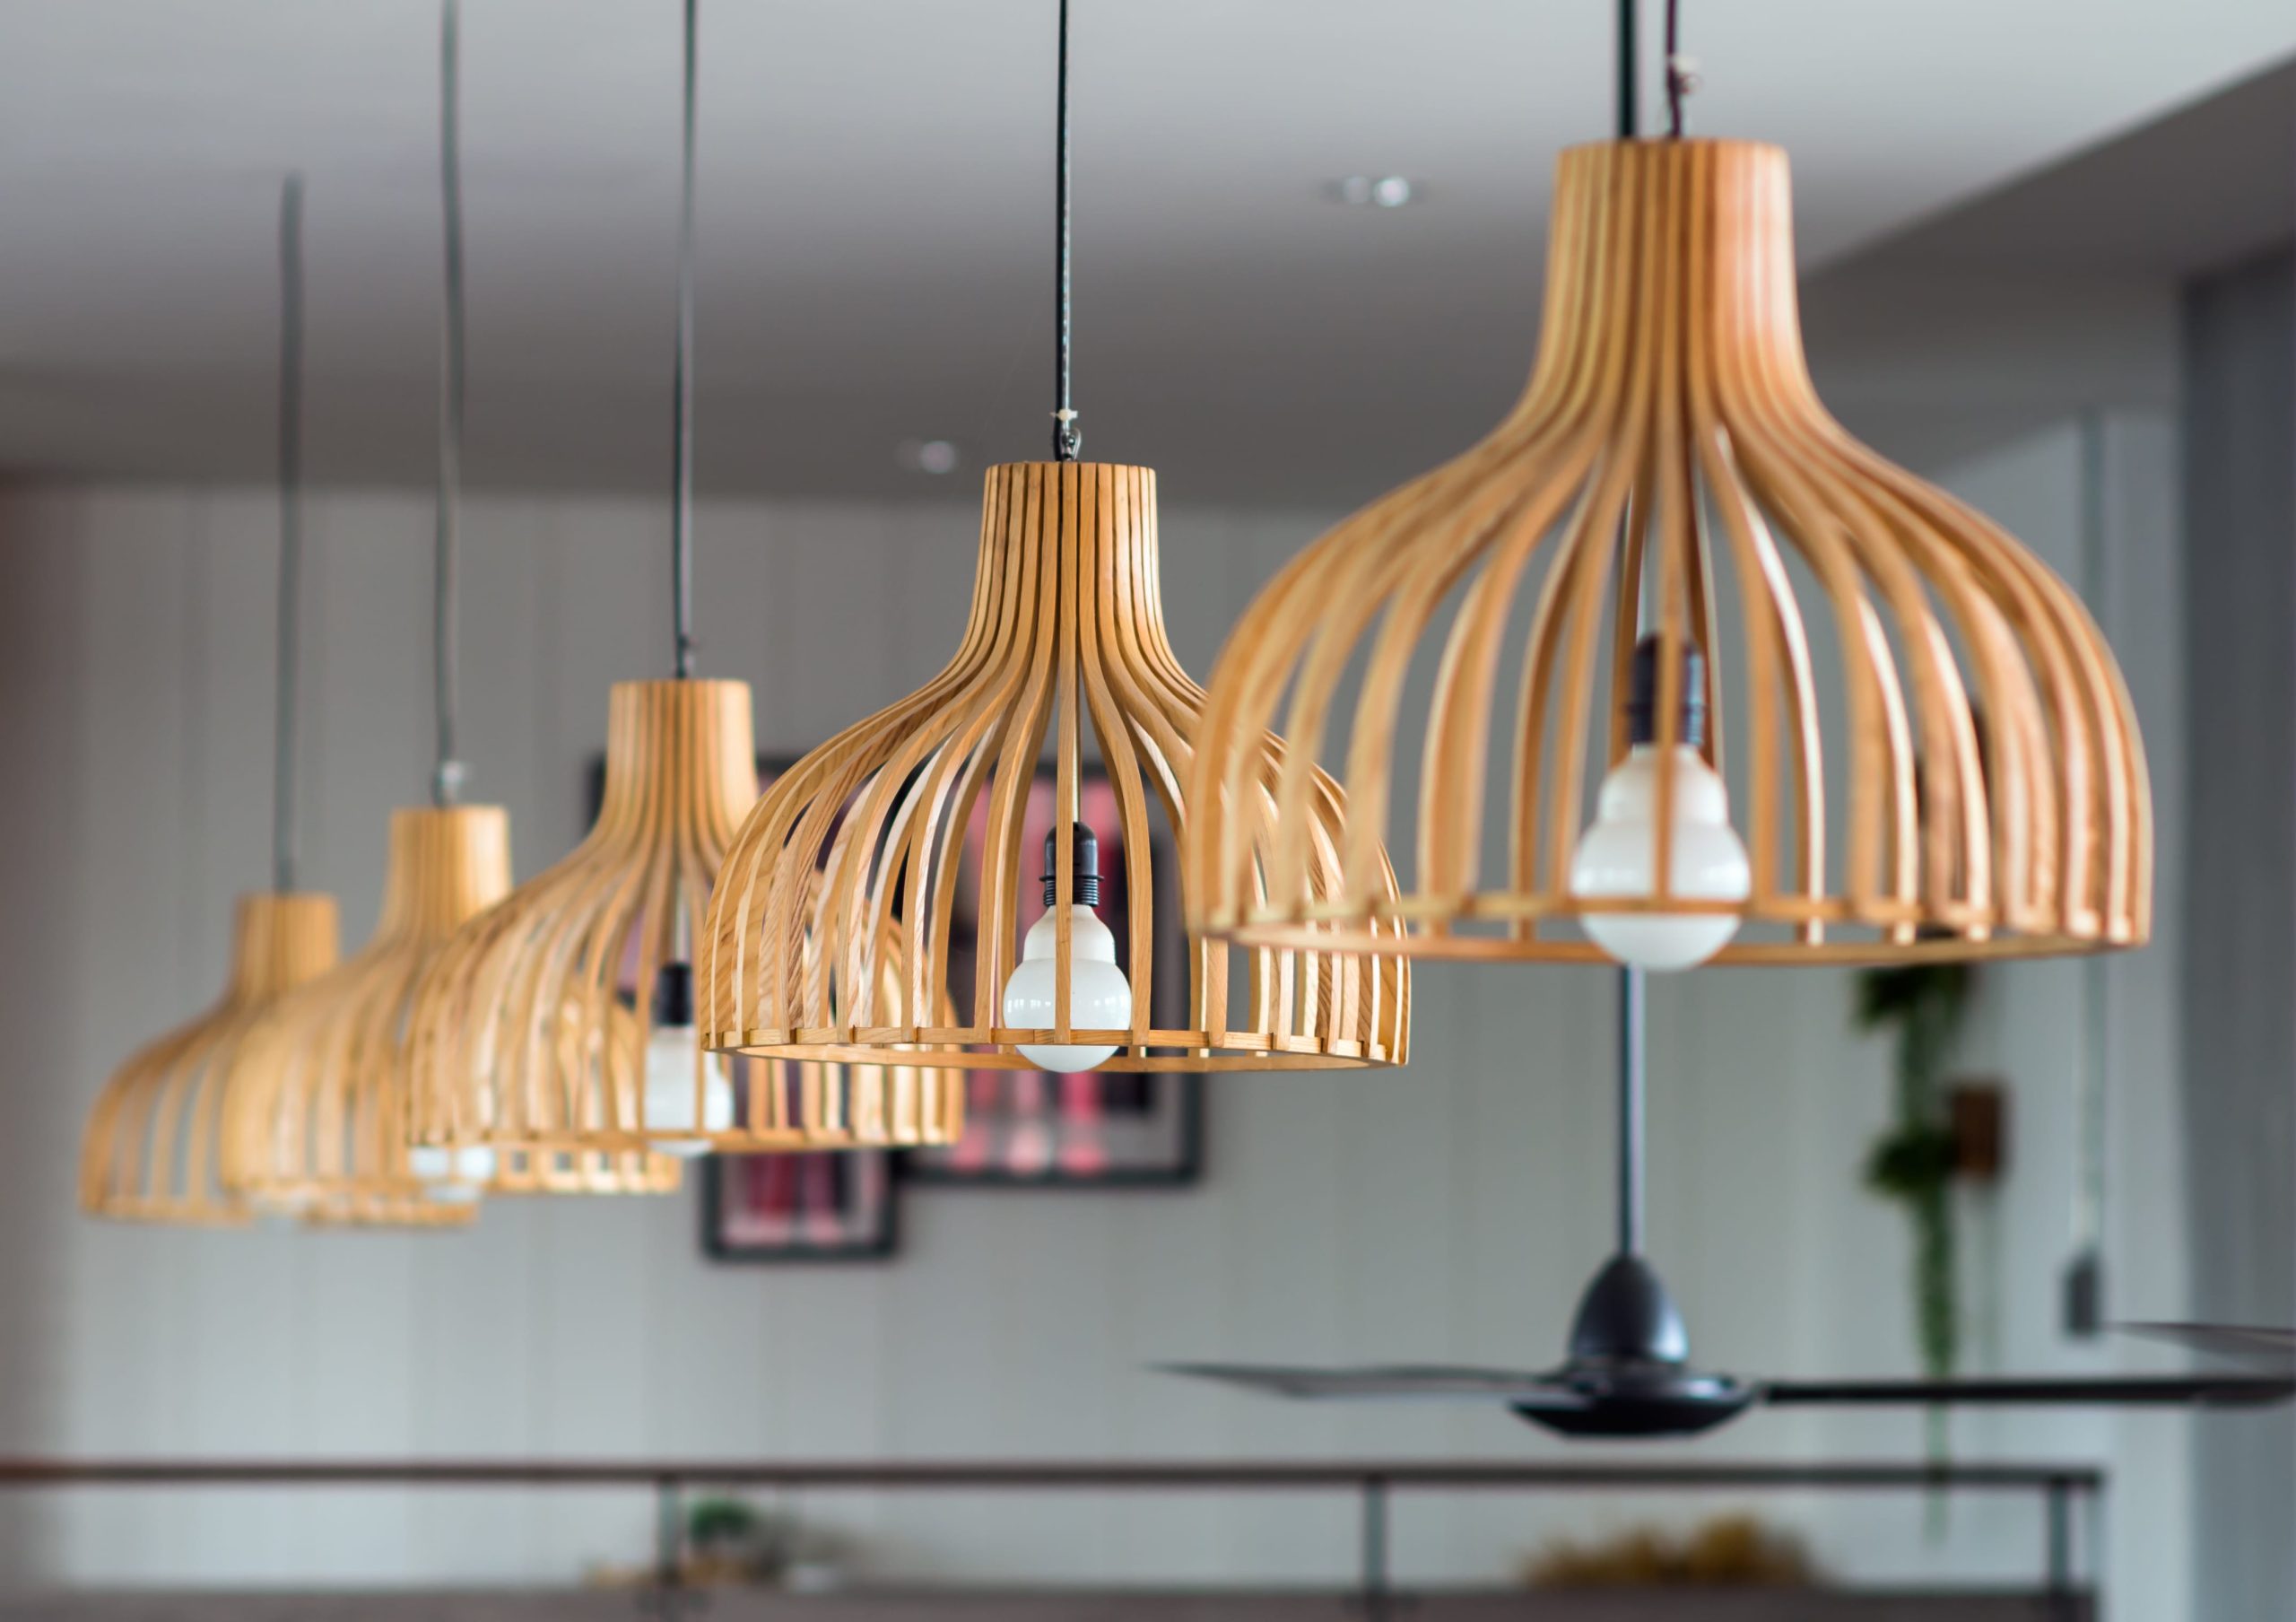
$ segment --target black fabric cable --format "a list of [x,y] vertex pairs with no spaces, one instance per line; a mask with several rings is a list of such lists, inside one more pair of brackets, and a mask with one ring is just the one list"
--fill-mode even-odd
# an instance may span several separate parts
[[276,893],[291,893],[295,886],[298,862],[295,755],[299,720],[300,606],[302,538],[302,385],[304,313],[303,179],[300,173],[287,175],[283,186],[279,221],[280,318],[277,450],[281,536],[278,571],[273,882]]
[[1071,177],[1069,100],[1069,0],[1059,0],[1056,137],[1056,362],[1053,450],[1056,461],[1075,461],[1081,450],[1081,436],[1072,402],[1072,352]]
[[458,802],[465,771],[457,751],[459,698],[458,641],[461,468],[465,406],[465,323],[463,222],[459,150],[459,0],[444,0],[441,11],[440,60],[440,152],[444,254],[441,340],[441,379],[434,579],[434,658],[435,761],[432,782],[432,804],[446,808]]
[[672,563],[675,677],[688,680],[694,676],[698,647],[693,632],[693,558],[694,549],[692,423],[694,402],[695,294],[695,173],[698,0],[684,0],[682,129],[682,180],[678,249],[677,327],[673,395]]

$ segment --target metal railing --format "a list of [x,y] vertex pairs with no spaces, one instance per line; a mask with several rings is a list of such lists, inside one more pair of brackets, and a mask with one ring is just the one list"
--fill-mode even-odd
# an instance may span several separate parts
[[2084,1614],[2074,1560],[2074,1511],[2086,1505],[2093,1524],[2107,1484],[2104,1471],[2091,1465],[2042,1463],[1730,1462],[1584,1465],[1398,1460],[1280,1462],[1028,1461],[780,1461],[701,1459],[642,1461],[0,1458],[0,1489],[160,1487],[639,1487],[651,1490],[656,1499],[655,1593],[674,1598],[681,1585],[685,1495],[696,1487],[909,1492],[1100,1490],[1118,1492],[1232,1491],[1352,1494],[1359,1500],[1357,1601],[1370,1622],[1383,1622],[1396,1611],[1390,1562],[1389,1507],[1397,1493],[1435,1491],[1781,1491],[2031,1494],[2043,1510],[2042,1593],[2068,1620]]

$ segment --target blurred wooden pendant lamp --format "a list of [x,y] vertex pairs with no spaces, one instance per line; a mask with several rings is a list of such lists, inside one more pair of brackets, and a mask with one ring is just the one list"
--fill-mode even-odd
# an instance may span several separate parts
[[121,1219],[192,1225],[237,1225],[250,1216],[249,1203],[221,1175],[226,1081],[234,1059],[267,1009],[283,995],[326,973],[337,962],[338,920],[335,898],[296,889],[295,769],[301,536],[300,420],[302,179],[291,174],[283,187],[279,236],[282,278],[279,421],[280,542],[272,888],[238,901],[230,976],[224,994],[206,1013],[138,1051],[108,1080],[86,1123],[80,1158],[80,1204],[89,1214]]
[[[954,658],[927,686],[823,744],[776,781],[751,814],[719,876],[701,946],[705,1044],[742,1053],[952,1069],[1140,1070],[1291,1069],[1400,1064],[1407,1048],[1407,971],[1399,959],[1335,957],[1311,929],[1279,948],[1232,953],[1223,945],[1189,942],[1184,977],[1155,962],[1156,928],[1176,922],[1172,860],[1158,841],[1187,828],[1198,809],[1187,780],[1203,723],[1203,692],[1178,664],[1163,629],[1153,472],[1142,467],[1083,462],[1070,393],[1068,7],[1059,6],[1056,212],[1057,262],[1054,459],[988,470],[971,615]],[[1336,899],[1338,796],[1328,780],[1310,772],[1304,833],[1314,849],[1305,880]],[[1100,844],[1119,837],[1127,937],[1119,942],[1100,918]],[[1100,828],[1086,825],[1084,728],[1089,722],[1105,780]],[[1050,805],[1030,816],[1046,749],[1055,762]],[[1042,905],[1015,961],[1024,907],[1041,885]],[[1282,748],[1270,737],[1257,745],[1273,763]]]
[[577,850],[457,933],[421,981],[412,1024],[412,1137],[423,1148],[491,1151],[536,1166],[552,1185],[604,1192],[674,1189],[682,1158],[714,1150],[752,1152],[949,1144],[961,1130],[961,1078],[831,1065],[748,1067],[738,1077],[695,1041],[691,942],[721,860],[759,791],[748,684],[695,678],[692,611],[693,163],[697,5],[684,5],[683,146],[671,521],[675,678],[619,683],[612,689],[603,803],[596,824]]
[[466,1225],[489,1186],[517,1185],[527,1170],[483,1149],[410,1148],[404,1060],[406,1022],[421,972],[459,927],[505,895],[510,884],[508,818],[503,807],[459,804],[465,766],[458,756],[458,599],[462,429],[464,415],[464,310],[458,138],[458,0],[445,0],[441,13],[441,170],[445,258],[432,638],[436,750],[430,806],[393,811],[380,920],[366,946],[337,969],[276,1002],[241,1048],[230,1072],[222,1151],[224,1179],[256,1203],[319,1224],[430,1227]]
[[420,972],[456,927],[506,894],[509,882],[508,822],[503,808],[443,801],[393,811],[381,917],[367,946],[331,972],[275,1001],[240,1048],[229,1076],[222,1147],[223,1178],[257,1206],[319,1225],[428,1227],[465,1225],[497,1170],[485,1151],[409,1151],[402,1059],[406,1016]]
[[[2142,945],[2150,931],[2152,830],[2146,772],[2133,710],[2109,648],[2073,590],[1993,522],[1854,440],[1819,404],[1800,349],[1786,154],[1766,144],[1681,138],[1681,100],[1693,83],[1667,6],[1669,135],[1573,148],[1560,159],[1539,358],[1521,402],[1479,445],[1354,514],[1292,562],[1243,614],[1214,669],[1192,790],[1202,809],[1183,842],[1193,924],[1233,941],[1482,958],[1613,958],[1638,966],[2040,955]],[[1397,815],[1415,819],[1415,858],[1400,896],[1381,845]],[[1343,763],[1345,820],[1335,837],[1315,762],[1328,741]],[[1260,739],[1280,719],[1295,749],[1278,763]]]

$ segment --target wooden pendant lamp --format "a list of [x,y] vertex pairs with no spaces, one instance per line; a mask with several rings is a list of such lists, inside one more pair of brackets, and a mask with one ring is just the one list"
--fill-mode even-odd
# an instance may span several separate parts
[[[407,1022],[420,974],[457,929],[503,897],[511,885],[508,816],[501,807],[459,805],[465,769],[457,752],[461,447],[465,392],[464,298],[458,137],[458,1],[442,0],[440,135],[445,255],[432,630],[436,744],[430,805],[392,813],[381,918],[367,946],[332,973],[282,1000],[260,1023],[234,1063],[225,1112],[223,1176],[256,1203],[321,1225],[449,1227],[471,1222],[481,1193],[548,1187],[528,1159],[410,1147],[406,1071]],[[674,1177],[674,1167],[633,1156],[623,1165],[595,1157],[594,1182]]]
[[[597,824],[576,852],[458,933],[424,977],[415,1016],[414,1138],[421,1143],[518,1151],[638,1150],[651,1143],[700,1140],[728,1152],[913,1146],[955,1141],[962,1122],[957,1078],[831,1066],[758,1068],[738,1119],[722,1129],[671,1129],[648,1120],[642,1055],[650,1014],[637,989],[653,985],[664,966],[682,959],[681,925],[702,916],[718,868],[757,795],[750,690],[745,683],[686,678],[617,684],[611,693],[604,798]],[[674,1159],[659,1187],[676,1186]]]
[[409,1155],[403,1052],[406,1017],[420,973],[454,930],[508,893],[510,875],[507,814],[499,807],[403,807],[391,815],[389,859],[380,920],[368,945],[339,967],[274,1002],[239,1049],[230,1072],[222,1147],[222,1179],[257,1207],[324,1224],[402,1226],[460,1226],[475,1216],[483,1175],[418,1176]]
[[139,1050],[109,1079],[91,1113],[82,1143],[79,1190],[83,1211],[116,1219],[203,1225],[243,1223],[250,1214],[246,1199],[221,1174],[226,1079],[236,1055],[266,1010],[282,996],[326,973],[337,962],[338,919],[334,898],[297,889],[294,807],[300,565],[300,384],[302,320],[302,177],[290,174],[283,185],[281,206],[280,482],[281,508],[272,890],[239,898],[230,975],[223,997],[202,1016]]
[[[1540,354],[1524,397],[1481,444],[1359,511],[1295,559],[1242,615],[1213,674],[1184,848],[1192,924],[1237,942],[1470,958],[1593,958],[1586,917],[1728,914],[1740,927],[1718,962],[1788,963],[2039,955],[2141,945],[2151,929],[2152,822],[2144,752],[2113,655],[2074,591],[1994,522],[1855,441],[1820,405],[1800,348],[1786,154],[1749,142],[1670,139],[1585,145],[1560,159]],[[1575,894],[1571,873],[1594,784],[1630,752],[1626,703],[1638,638],[1655,637],[1657,781],[1648,895]],[[1730,781],[1746,859],[1742,901],[1674,894],[1677,745],[1699,703],[1713,719],[1697,753]],[[1314,762],[1328,742],[1342,763],[1345,824],[1335,839]],[[1415,819],[1414,861],[1397,896],[1382,842],[1406,813]],[[1261,740],[1280,721],[1295,751],[1278,759]],[[1684,693],[1688,648],[1705,655],[1695,692]]]
[[[1145,468],[1081,462],[1069,393],[1067,7],[1060,6],[1056,460],[996,467],[987,472],[971,615],[954,659],[926,687],[840,734],[777,780],[750,815],[720,874],[700,947],[704,1042],[741,1053],[953,1069],[1036,1068],[1022,1048],[1115,1048],[1097,1068],[1114,1070],[1293,1069],[1401,1064],[1408,1049],[1408,971],[1398,959],[1334,956],[1311,929],[1279,948],[1234,952],[1216,942],[1187,944],[1185,1000],[1161,991],[1154,933],[1173,903],[1161,838],[1183,836],[1198,811],[1188,772],[1205,726],[1202,690],[1180,667],[1165,633],[1160,594],[1154,474]],[[1030,822],[1032,787],[1048,750],[1055,765],[1049,827],[1065,831],[1083,810],[1087,724],[1103,772],[1121,848],[1129,935],[1118,947],[1131,990],[1129,1024],[1098,1027],[1074,1017],[1070,909],[1057,911],[1050,1024],[1016,1027],[1002,1016],[1027,891],[1077,895],[1074,841],[1055,837],[1051,871],[1041,866],[1047,826]],[[1309,772],[1309,877],[1336,884],[1337,791],[1322,773]]]
[[252,1214],[248,1199],[221,1174],[226,1081],[235,1056],[265,1014],[282,996],[326,974],[337,962],[338,920],[335,900],[326,894],[275,892],[244,894],[238,902],[230,979],[222,998],[203,1016],[139,1050],[110,1077],[93,1108],[83,1138],[79,1185],[81,1207],[87,1214],[117,1219],[196,1225],[242,1225]]
[[[426,1189],[407,1165],[403,1095],[396,1074],[408,993],[422,962],[456,924],[502,894],[509,884],[507,817],[498,807],[446,809],[460,769],[452,760],[452,638],[461,392],[459,225],[451,144],[446,149],[448,265],[435,587],[440,758],[435,779],[440,808],[394,813],[381,920],[361,953],[274,1003],[238,1048],[225,1076],[221,1145],[222,1182],[258,1210],[321,1223],[406,1226],[460,1225],[474,1216],[474,1190],[458,1180]],[[443,9],[443,132],[451,143],[457,49],[454,0]]]
[[[553,1189],[665,1190],[678,1184],[678,1160],[649,1150],[663,1145],[735,1152],[928,1146],[954,1142],[961,1130],[961,1082],[908,1068],[854,1070],[838,1065],[751,1066],[742,1077],[747,1096],[727,1123],[711,1124],[708,1094],[719,1061],[697,1044],[691,1058],[694,1093],[683,1113],[648,1105],[646,1052],[654,1032],[651,991],[666,967],[691,961],[695,933],[734,833],[759,796],[750,688],[744,682],[695,679],[691,614],[692,176],[696,4],[685,5],[684,144],[672,529],[676,678],[619,683],[611,691],[604,790],[597,822],[575,852],[457,932],[422,980],[412,1020],[412,1134],[422,1146],[492,1149]],[[602,1176],[598,1156],[610,1156],[618,1176],[645,1171],[625,1185]]]

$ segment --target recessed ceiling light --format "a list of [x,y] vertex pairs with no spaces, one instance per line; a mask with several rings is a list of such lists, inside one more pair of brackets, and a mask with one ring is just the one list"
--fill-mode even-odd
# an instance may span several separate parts
[[1377,176],[1359,174],[1347,176],[1329,183],[1326,192],[1334,200],[1346,205],[1394,209],[1424,199],[1424,189],[1420,184],[1403,175]]
[[905,440],[896,448],[896,460],[905,470],[931,475],[944,475],[956,470],[961,463],[961,453],[952,441],[935,440]]

